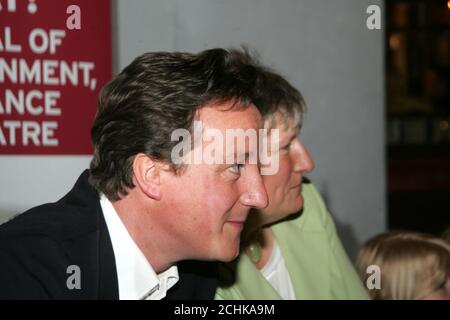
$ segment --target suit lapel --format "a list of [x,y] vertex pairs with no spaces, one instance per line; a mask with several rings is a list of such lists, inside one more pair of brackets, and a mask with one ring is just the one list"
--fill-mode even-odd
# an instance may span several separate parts
[[67,255],[69,263],[79,266],[81,271],[81,290],[72,290],[71,294],[76,298],[89,299],[119,299],[118,285],[114,254],[110,238],[100,205],[98,195],[88,181],[89,173],[86,169],[80,177],[73,188],[65,197],[60,200],[68,209],[65,213],[68,219],[73,221],[70,229],[64,230],[60,230],[59,237]]

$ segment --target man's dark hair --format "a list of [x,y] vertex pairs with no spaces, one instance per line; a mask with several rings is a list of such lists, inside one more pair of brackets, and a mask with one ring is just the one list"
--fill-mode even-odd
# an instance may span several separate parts
[[233,101],[232,108],[247,107],[254,99],[256,85],[260,72],[249,53],[245,50],[210,49],[197,54],[173,52],[162,52],[146,53],[138,57],[117,76],[105,86],[100,94],[98,109],[91,132],[94,149],[94,156],[90,166],[90,182],[98,192],[102,192],[111,200],[118,200],[134,187],[132,169],[134,157],[139,153],[145,153],[156,160],[169,163],[175,172],[180,168],[171,162],[171,150],[180,141],[171,141],[171,134],[176,129],[186,129],[191,131],[194,118],[197,112],[203,105]]

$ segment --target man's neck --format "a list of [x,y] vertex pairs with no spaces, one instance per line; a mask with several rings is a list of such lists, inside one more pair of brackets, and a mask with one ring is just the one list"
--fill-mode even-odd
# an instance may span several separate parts
[[[158,274],[165,271],[175,264],[178,261],[170,255],[171,250],[165,246],[165,242],[160,240],[165,238],[163,235],[159,234],[159,229],[157,226],[156,221],[150,221],[152,216],[146,207],[144,201],[136,201],[136,195],[130,194],[120,200],[112,202],[113,207],[133,240],[142,252],[156,273]],[[130,200],[132,196],[134,200]]]

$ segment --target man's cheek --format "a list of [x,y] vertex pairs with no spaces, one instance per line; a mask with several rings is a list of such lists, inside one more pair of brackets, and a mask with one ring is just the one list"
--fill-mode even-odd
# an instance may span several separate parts
[[232,188],[230,187],[215,189],[217,190],[212,189],[208,196],[207,206],[217,215],[224,215],[231,210],[233,206],[238,199],[237,187]]

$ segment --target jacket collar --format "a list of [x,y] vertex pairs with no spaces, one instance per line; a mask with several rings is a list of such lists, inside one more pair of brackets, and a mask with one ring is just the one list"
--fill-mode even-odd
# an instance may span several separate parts
[[112,245],[106,224],[102,213],[98,195],[96,191],[89,182],[89,171],[85,170],[80,176],[71,191],[58,202],[68,210],[67,214],[68,218],[71,223],[60,229],[57,235],[61,241],[61,245],[64,247],[70,261],[79,265],[82,272],[82,283],[86,284],[83,291],[85,295],[90,296],[94,299],[118,299],[118,292],[117,275]]

